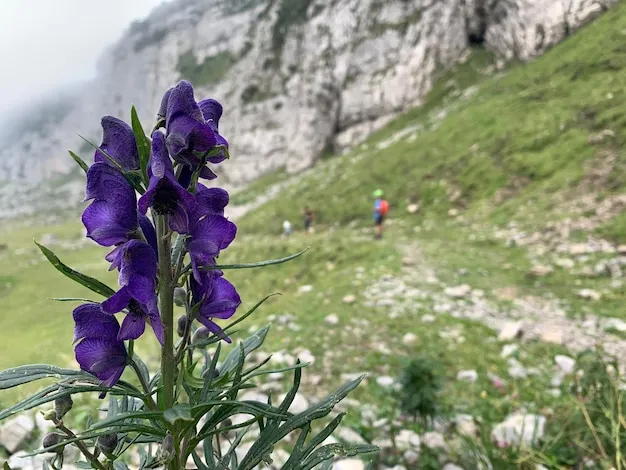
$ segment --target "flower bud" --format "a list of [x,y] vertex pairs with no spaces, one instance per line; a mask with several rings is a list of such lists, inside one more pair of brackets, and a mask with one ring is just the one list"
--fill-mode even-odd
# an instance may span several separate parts
[[178,318],[177,327],[177,334],[181,337],[183,337],[187,327],[188,323],[188,317],[187,315],[183,315]]
[[113,433],[104,435],[98,437],[96,441],[96,445],[105,455],[110,454],[114,452],[117,446],[118,442],[117,434]]
[[[42,447],[45,448],[51,447],[60,443],[64,440],[64,436],[60,434],[56,433],[48,433],[43,437],[42,442]],[[63,452],[63,448],[58,448],[56,452]]]
[[56,418],[60,420],[71,410],[73,405],[73,401],[70,394],[56,399],[54,402],[55,410],[56,414]]
[[203,327],[196,329],[192,339],[192,344],[196,344],[204,340],[209,336],[210,332],[207,328]]
[[180,287],[176,287],[174,290],[174,302],[177,306],[182,307],[186,305],[187,298],[185,289],[184,289]]
[[55,421],[56,419],[56,411],[53,409],[51,409],[45,412],[42,411],[43,418],[48,421]]
[[174,446],[173,437],[169,432],[165,437],[163,441],[158,455],[159,459],[163,462],[167,462],[171,460],[174,455]]

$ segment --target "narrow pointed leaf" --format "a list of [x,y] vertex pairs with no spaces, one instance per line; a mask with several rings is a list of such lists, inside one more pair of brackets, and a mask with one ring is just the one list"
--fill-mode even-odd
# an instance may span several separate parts
[[89,167],[78,155],[71,151],[68,151],[70,155],[74,160],[81,168],[86,174],[89,168]]
[[166,410],[163,414],[164,419],[172,424],[174,424],[179,421],[193,421],[193,418],[191,414],[191,407],[186,404],[178,404],[173,407]]
[[98,280],[89,276],[83,274],[65,265],[53,252],[43,245],[40,244],[35,241],[37,246],[52,265],[56,269],[67,277],[95,292],[105,297],[109,297],[116,293],[115,291],[105,284]]
[[310,249],[307,246],[307,248],[293,255],[288,256],[284,258],[271,260],[266,260],[258,262],[250,263],[237,264],[217,265],[201,267],[200,269],[209,271],[212,270],[244,269],[256,268],[261,267],[280,264],[287,262],[296,258],[300,256]]
[[318,449],[314,452],[299,466],[299,470],[309,470],[323,462],[336,457],[341,457],[343,458],[357,456],[355,455],[370,453],[379,451],[378,447],[368,444],[358,445],[329,444]]
[[55,366],[44,364],[33,364],[7,369],[0,372],[0,390],[6,389],[25,384],[34,381],[46,378],[55,378],[59,379],[74,378],[81,378],[87,380],[93,380],[92,376],[84,372],[70,369],[63,369]]
[[[246,356],[261,346],[265,339],[270,327],[266,326],[258,331],[250,337],[243,341],[243,354]],[[241,348],[236,348],[231,351],[222,364],[220,368],[220,378],[226,377],[229,373],[235,369],[240,360],[240,356],[242,352]]]
[[147,170],[150,153],[150,143],[144,131],[139,119],[138,115],[134,106],[131,107],[131,126],[135,137],[139,158],[141,170],[146,182],[147,180]]

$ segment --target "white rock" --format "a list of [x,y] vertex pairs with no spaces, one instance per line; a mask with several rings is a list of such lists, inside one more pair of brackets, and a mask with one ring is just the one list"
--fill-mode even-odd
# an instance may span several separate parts
[[455,464],[451,463],[447,463],[443,466],[442,470],[464,470],[463,467],[461,467]]
[[325,322],[326,323],[330,325],[335,325],[339,324],[339,317],[335,314],[331,314],[327,316],[326,316],[324,320]]
[[444,293],[450,297],[457,298],[461,298],[465,297],[469,295],[471,291],[471,287],[467,284],[463,284],[458,286],[445,288]]
[[568,356],[562,355],[556,355],[554,359],[557,365],[561,371],[565,374],[570,374],[574,372],[575,367],[576,363],[575,359]]
[[447,449],[447,445],[443,435],[437,432],[426,432],[422,437],[422,441],[425,446],[431,449]]
[[[307,410],[309,406],[308,400],[300,393],[296,393],[293,401],[289,408],[290,413],[298,414],[303,412]],[[283,394],[279,396],[279,402],[283,401],[286,395],[287,394]]]
[[28,439],[35,429],[35,423],[33,417],[26,415],[19,415],[5,422],[0,427],[0,444],[4,447],[11,453],[16,452],[24,441]]
[[430,314],[427,314],[422,316],[421,321],[425,323],[431,323],[435,321],[436,320],[435,316],[434,316]]
[[544,331],[543,330],[540,337],[541,341],[552,344],[563,344],[563,332],[560,330],[548,329]]
[[415,214],[419,209],[419,205],[417,204],[409,204],[407,207],[407,212],[411,214]]
[[474,370],[462,370],[464,371],[459,371],[457,374],[457,380],[462,381],[467,381],[472,383],[476,382],[476,381],[478,377],[478,373]]
[[510,341],[520,336],[523,330],[523,321],[507,321],[499,332],[498,339],[502,341]]
[[530,275],[536,277],[544,277],[552,273],[554,269],[550,266],[544,265],[534,265],[529,272]]
[[239,396],[238,395],[238,399],[242,401],[254,401],[264,403],[268,403],[268,395],[252,390],[249,390]]
[[626,255],[626,245],[619,245],[617,248],[617,252],[622,255]]
[[408,465],[412,465],[418,462],[419,458],[419,452],[413,449],[409,449],[404,452],[403,456]]
[[456,424],[456,428],[459,433],[464,436],[472,437],[476,436],[477,431],[477,427],[474,421],[473,416],[465,414],[457,414],[454,420]]
[[315,357],[311,352],[310,350],[306,349],[302,350],[297,355],[300,360],[305,363],[311,364],[311,365],[315,363]]
[[303,285],[298,288],[298,292],[301,293],[308,293],[312,291],[313,290],[313,286],[311,285]]
[[395,382],[395,381],[392,377],[388,376],[381,376],[376,378],[376,383],[380,386],[385,388],[389,388],[393,386]]
[[350,304],[354,303],[356,300],[356,296],[351,294],[344,296],[342,300],[344,302],[342,303]]
[[570,269],[574,268],[575,264],[574,260],[573,260],[569,258],[559,258],[555,260],[554,264],[558,266],[563,269]]
[[506,420],[496,425],[492,431],[492,439],[500,445],[511,446],[523,446],[530,447],[539,439],[541,439],[544,433],[546,418],[539,415],[517,413],[509,416]]
[[55,426],[53,422],[45,419],[41,413],[37,412],[34,416],[34,420],[37,428],[40,432],[42,434],[44,434],[54,428]]
[[351,458],[349,459],[345,459],[336,461],[333,465],[333,470],[365,470],[365,466],[363,461],[359,459]]
[[402,340],[403,344],[408,346],[411,345],[415,344],[418,338],[416,334],[410,333],[408,333],[404,335]]
[[601,299],[602,295],[598,292],[594,290],[590,289],[582,289],[577,292],[578,296],[584,299],[589,300],[597,301]]
[[507,344],[505,345],[504,345],[500,354],[502,358],[507,358],[515,353],[519,349],[518,345],[514,344]]
[[350,428],[346,427],[341,427],[335,431],[335,436],[340,440],[346,443],[351,444],[364,444],[368,442],[357,432]]
[[613,329],[622,332],[626,332],[626,322],[620,319],[616,318],[609,318],[605,320],[604,325],[604,329]]
[[421,443],[421,440],[419,435],[413,431],[405,429],[402,429],[395,437],[395,442],[399,450],[405,451],[403,450],[411,449],[419,451]]

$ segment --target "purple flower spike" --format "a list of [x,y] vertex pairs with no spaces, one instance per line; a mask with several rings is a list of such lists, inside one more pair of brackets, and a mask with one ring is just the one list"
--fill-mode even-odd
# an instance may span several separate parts
[[87,174],[87,182],[86,199],[95,199],[83,212],[82,221],[87,231],[87,236],[102,246],[111,246],[125,242],[136,234],[138,227],[136,204],[136,198],[134,190],[119,171],[103,163],[97,163],[92,165]]
[[227,248],[236,236],[237,226],[224,217],[219,215],[208,215],[195,223],[190,230],[191,237],[187,244],[190,255],[194,276],[197,281],[201,282],[200,266],[211,265],[215,263],[215,259],[221,250]]
[[216,133],[211,125],[207,124],[199,107],[195,100],[192,85],[186,81],[182,81],[172,89],[169,95],[166,113],[167,147],[173,158],[180,163],[196,168],[201,164],[201,160],[194,152],[204,153],[213,148],[217,143]]
[[215,187],[207,188],[203,184],[198,184],[195,196],[196,204],[194,211],[194,214],[199,218],[203,216],[211,214],[223,216],[225,207],[228,205],[229,199],[229,193],[223,189]]
[[164,345],[163,327],[157,306],[156,283],[157,257],[151,246],[139,240],[131,240],[109,254],[111,263],[120,269],[119,280],[120,290],[101,304],[104,312],[112,314],[127,308],[129,312],[123,321],[118,334],[118,340],[124,340],[137,339],[144,333],[146,321],[150,324],[159,342]]
[[234,286],[228,281],[221,276],[221,272],[217,271],[202,274],[201,282],[192,279],[192,289],[194,304],[199,302],[198,319],[205,327],[222,339],[230,342],[230,340],[212,319],[227,319],[233,316],[236,310],[241,303],[241,299]]
[[[228,142],[224,137],[220,135],[218,130],[219,122],[223,112],[223,107],[219,102],[213,99],[207,99],[198,103],[205,120],[212,128],[216,135],[216,145],[228,148]],[[221,152],[217,155],[209,158],[208,161],[216,164],[221,162],[226,159],[226,152]]]
[[[110,156],[126,171],[139,169],[139,160],[138,151],[134,134],[130,126],[121,120],[111,116],[106,116],[102,118],[101,123],[103,130],[103,138],[100,147],[103,150]],[[94,162],[102,162],[108,165],[115,166],[106,155],[97,150],[95,151]]]
[[73,311],[73,316],[75,323],[74,341],[78,343],[75,347],[75,357],[81,369],[90,373],[98,378],[104,386],[111,387],[118,382],[127,364],[127,353],[123,342],[118,339],[119,324],[114,317],[103,312],[100,304],[82,304]]
[[152,207],[155,213],[162,215],[169,215],[169,225],[171,229],[179,233],[187,233],[189,225],[189,212],[195,203],[194,197],[178,183],[174,174],[173,167],[165,143],[165,136],[157,130],[152,137],[152,152],[149,170],[150,179],[147,191],[139,200],[138,207],[141,213],[146,214],[148,207]]

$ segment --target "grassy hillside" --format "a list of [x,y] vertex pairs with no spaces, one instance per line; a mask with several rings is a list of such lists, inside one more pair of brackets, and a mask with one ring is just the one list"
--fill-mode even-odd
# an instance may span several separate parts
[[[626,4],[621,4],[538,60],[493,74],[490,54],[476,49],[468,62],[442,76],[423,107],[407,112],[349,154],[329,158],[295,178],[281,171],[265,176],[231,198],[234,206],[269,200],[239,221],[239,235],[222,262],[248,262],[280,257],[311,247],[305,255],[289,263],[255,270],[236,270],[225,273],[242,294],[242,312],[268,294],[277,293],[245,323],[236,340],[268,322],[273,324],[263,352],[277,353],[273,365],[299,356],[312,363],[304,373],[303,394],[311,402],[354,373],[366,372],[369,376],[346,406],[346,424],[363,438],[384,447],[376,462],[387,467],[438,469],[451,462],[467,469],[557,469],[588,468],[625,468],[623,397],[615,392],[620,381],[597,355],[583,353],[599,344],[614,354],[626,355],[624,259],[615,243],[626,240],[626,216],[620,215],[620,195],[625,191],[623,142],[626,119]],[[0,369],[28,362],[47,362],[65,366],[72,362],[72,304],[50,301],[49,297],[91,296],[86,290],[71,284],[45,263],[30,241],[34,238],[50,245],[68,265],[114,284],[114,273],[106,273],[102,248],[79,242],[83,231],[77,218],[57,225],[26,224],[0,227],[0,282],[1,326]],[[439,419],[435,425],[411,418],[399,408],[400,377],[409,360],[416,359],[442,382],[441,391],[432,395]],[[495,443],[490,433],[513,412],[546,417],[545,435],[531,446]],[[393,207],[383,241],[373,241],[371,227],[371,191],[380,186]],[[421,445],[417,464],[395,440],[401,429],[422,433],[435,430],[445,445]],[[298,226],[303,206],[311,206],[318,216],[315,235],[296,231],[290,239],[278,236],[285,217]],[[556,358],[560,354],[570,355],[583,375],[561,370]],[[523,336],[498,334],[517,320],[523,321]],[[263,392],[284,392],[287,382],[262,384]],[[0,405],[12,402],[25,392],[0,392]],[[154,355],[155,341],[141,339],[138,351]],[[431,393],[420,387],[408,390],[411,396]],[[410,215],[405,206],[419,203],[419,212]],[[273,187],[283,188],[277,195],[268,194]]]
[[[372,190],[379,187],[384,189],[396,216],[402,216],[407,203],[418,202],[426,212],[444,216],[451,207],[474,212],[488,202],[489,212],[498,221],[505,221],[527,203],[540,204],[543,214],[557,196],[568,195],[582,189],[609,192],[623,188],[625,160],[622,150],[626,120],[626,49],[624,45],[626,25],[626,6],[621,4],[540,58],[527,65],[518,65],[489,77],[484,76],[485,54],[479,50],[469,62],[440,80],[423,107],[407,113],[341,159],[316,167],[313,175],[281,194],[281,204],[270,203],[247,218],[243,224],[250,230],[276,231],[285,217],[295,219],[305,204],[313,206],[326,224],[369,218]],[[608,166],[611,174],[593,177],[594,169]],[[467,99],[458,98],[463,92],[472,93],[471,85],[477,86],[477,92]]]

